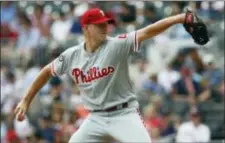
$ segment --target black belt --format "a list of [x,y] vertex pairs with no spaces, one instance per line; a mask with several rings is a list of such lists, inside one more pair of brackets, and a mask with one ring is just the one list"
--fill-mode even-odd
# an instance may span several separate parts
[[90,112],[110,112],[118,110],[125,108],[129,107],[128,106],[128,103],[127,102],[116,106],[114,106],[106,109],[100,110],[94,110]]

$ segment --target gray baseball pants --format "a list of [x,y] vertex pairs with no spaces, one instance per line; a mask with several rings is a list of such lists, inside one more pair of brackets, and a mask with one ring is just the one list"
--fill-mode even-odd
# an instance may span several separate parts
[[94,112],[90,113],[78,130],[73,134],[69,141],[69,143],[83,143],[87,142],[104,143],[123,142],[135,143],[151,143],[151,140],[149,135],[143,123],[143,121],[137,109],[133,107],[130,107],[110,112]]

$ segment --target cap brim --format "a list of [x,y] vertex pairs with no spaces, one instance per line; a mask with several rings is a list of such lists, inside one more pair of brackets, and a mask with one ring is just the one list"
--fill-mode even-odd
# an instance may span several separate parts
[[110,18],[105,17],[101,19],[94,22],[91,23],[93,24],[100,24],[106,22],[112,21],[112,19]]

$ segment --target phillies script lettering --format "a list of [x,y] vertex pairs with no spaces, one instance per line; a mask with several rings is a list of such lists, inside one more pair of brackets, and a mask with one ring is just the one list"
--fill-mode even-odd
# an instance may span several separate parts
[[89,83],[94,80],[97,79],[102,78],[106,76],[107,76],[115,71],[114,67],[110,66],[109,67],[100,69],[96,67],[94,67],[90,68],[88,72],[85,75],[85,71],[84,73],[81,69],[77,68],[75,68],[72,70],[72,74],[74,78],[76,83],[79,84],[79,76],[80,78],[82,83]]

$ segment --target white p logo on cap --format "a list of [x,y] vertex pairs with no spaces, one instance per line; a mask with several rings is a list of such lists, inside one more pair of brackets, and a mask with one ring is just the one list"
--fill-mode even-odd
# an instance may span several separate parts
[[101,16],[105,16],[104,12],[101,10],[100,9],[100,13],[103,15]]

